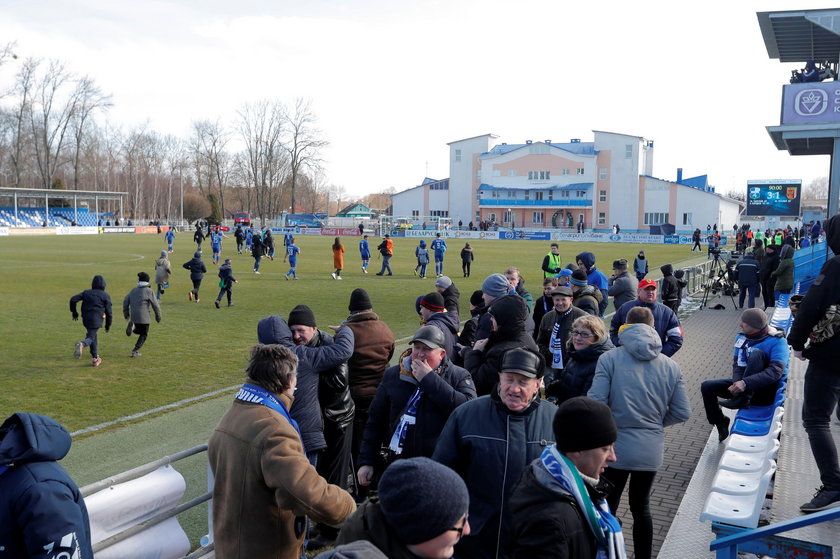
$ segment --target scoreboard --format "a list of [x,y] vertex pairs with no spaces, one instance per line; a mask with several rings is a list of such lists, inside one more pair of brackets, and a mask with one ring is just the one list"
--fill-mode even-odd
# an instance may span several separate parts
[[750,217],[757,216],[772,216],[795,217],[800,216],[800,204],[802,185],[802,180],[754,180],[747,182],[746,210],[745,215]]

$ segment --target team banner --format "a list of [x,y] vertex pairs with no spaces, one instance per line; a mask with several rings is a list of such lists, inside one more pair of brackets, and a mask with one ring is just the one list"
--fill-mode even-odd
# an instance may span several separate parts
[[321,228],[321,235],[326,236],[360,236],[359,228]]
[[800,202],[802,186],[801,180],[752,180],[747,182],[747,194],[745,215],[749,217],[760,216],[774,216],[795,217],[800,215]]
[[66,227],[62,226],[56,228],[56,235],[78,235],[99,234],[99,228],[95,226],[86,226]]
[[56,235],[56,228],[52,227],[20,228],[16,227],[14,228],[10,228],[10,236],[45,236]]
[[127,227],[107,226],[102,228],[103,233],[135,233],[135,226]]

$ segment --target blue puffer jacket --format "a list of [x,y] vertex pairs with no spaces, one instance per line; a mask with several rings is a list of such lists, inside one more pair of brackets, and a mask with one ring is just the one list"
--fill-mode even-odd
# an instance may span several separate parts
[[326,441],[323,434],[324,425],[318,397],[319,373],[333,369],[350,358],[353,352],[355,337],[353,331],[347,327],[340,327],[334,338],[334,344],[315,347],[294,344],[291,331],[285,319],[279,316],[270,316],[259,321],[257,330],[259,344],[279,344],[291,349],[298,359],[297,388],[293,402],[289,412],[292,418],[298,422],[305,451],[309,453],[326,448]]
[[92,559],[88,513],[78,487],[56,461],[66,456],[71,444],[70,434],[50,417],[24,413],[16,413],[7,419],[0,428],[0,471],[7,465],[14,464],[0,474],[0,556],[14,558],[59,559],[65,557]]
[[110,297],[105,291],[106,283],[102,275],[96,275],[93,279],[91,288],[71,297],[69,304],[71,313],[75,319],[78,315],[76,308],[77,303],[81,301],[81,312],[83,324],[86,328],[100,328],[103,323],[103,314],[105,319],[105,324],[106,330],[110,328],[112,321],[112,305]]
[[683,335],[680,322],[676,314],[667,306],[658,302],[651,304],[644,303],[638,298],[621,306],[612,317],[610,328],[610,337],[613,344],[617,347],[621,346],[617,330],[625,323],[627,314],[633,307],[644,306],[650,309],[654,317],[654,327],[660,337],[662,344],[662,354],[669,357],[673,356],[681,347],[683,343]]
[[432,459],[453,468],[466,482],[470,498],[469,515],[471,531],[467,545],[479,547],[491,557],[503,556],[510,544],[511,516],[508,502],[514,487],[528,464],[540,456],[544,448],[554,443],[552,424],[557,408],[549,402],[537,398],[526,408],[519,412],[510,411],[499,398],[498,390],[489,395],[464,403],[453,411],[440,436]]

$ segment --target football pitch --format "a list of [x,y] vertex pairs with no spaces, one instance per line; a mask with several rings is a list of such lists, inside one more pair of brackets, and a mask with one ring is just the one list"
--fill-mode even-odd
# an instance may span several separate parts
[[[345,251],[343,281],[333,280],[332,237],[299,236],[298,281],[283,279],[289,265],[283,262],[282,238],[278,238],[275,260],[263,259],[260,276],[253,274],[253,259],[247,254],[237,255],[233,237],[224,241],[222,258],[231,257],[234,271],[233,307],[216,309],[213,302],[218,293],[216,268],[211,263],[208,243],[204,245],[204,260],[209,270],[202,284],[200,303],[189,302],[187,295],[192,286],[183,264],[191,258],[195,249],[191,233],[180,233],[170,258],[173,272],[170,286],[161,300],[163,321],[152,325],[140,358],[129,357],[136,337],[126,338],[121,301],[136,283],[138,272],[145,271],[154,277],[154,261],[166,246],[162,235],[96,235],[0,238],[0,256],[5,272],[0,291],[3,308],[0,317],[3,349],[0,379],[0,405],[4,418],[17,410],[48,415],[74,431],[241,383],[249,347],[256,342],[256,322],[274,313],[286,317],[293,306],[304,302],[312,308],[322,329],[346,319],[350,292],[358,286],[368,290],[375,310],[403,343],[420,325],[414,306],[416,297],[434,290],[434,269],[431,263],[425,281],[414,276],[414,249],[420,239],[394,238],[393,277],[377,277],[381,261],[375,250],[380,238],[369,238],[373,254],[368,274],[362,274],[357,238],[343,237]],[[469,317],[469,296],[489,274],[517,265],[535,299],[541,295],[541,262],[548,249],[548,241],[469,240],[475,255],[470,279],[462,277],[459,253],[465,240],[449,239],[444,272],[452,278],[461,292],[461,320]],[[90,287],[93,275],[104,275],[113,304],[114,321],[109,334],[100,329],[99,340],[102,365],[93,369],[87,349],[81,361],[73,359],[74,344],[84,338],[83,322],[72,322],[69,297]],[[677,267],[704,258],[683,245],[640,245],[620,243],[560,242],[564,265],[585,249],[596,253],[598,267],[609,277],[613,259],[624,258],[631,262],[641,248],[650,260],[650,277],[660,277],[659,266],[670,262]]]

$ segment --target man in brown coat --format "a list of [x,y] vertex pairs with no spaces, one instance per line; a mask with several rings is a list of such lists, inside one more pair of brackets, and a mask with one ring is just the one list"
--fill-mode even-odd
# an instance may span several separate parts
[[328,484],[308,461],[303,450],[299,429],[288,413],[296,384],[297,357],[282,345],[256,345],[252,350],[251,359],[246,369],[247,381],[237,394],[234,403],[221,420],[208,443],[208,457],[215,479],[213,491],[213,519],[216,556],[225,559],[298,559],[302,555],[308,517],[317,522],[338,526],[356,509],[352,496],[337,486]]
[[363,434],[368,417],[368,409],[375,395],[376,390],[393,355],[395,344],[394,336],[388,325],[381,321],[373,309],[368,293],[363,288],[356,288],[351,294],[349,305],[350,314],[345,323],[353,331],[355,338],[353,354],[348,361],[350,389],[356,408],[353,429],[352,460],[355,468]]

